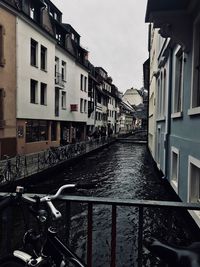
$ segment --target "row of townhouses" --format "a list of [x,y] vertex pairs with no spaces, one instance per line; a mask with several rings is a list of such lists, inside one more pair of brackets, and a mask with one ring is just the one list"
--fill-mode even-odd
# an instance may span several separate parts
[[[62,22],[62,13],[50,0],[1,0],[0,5],[0,159],[5,155],[11,155],[37,152],[48,148],[78,141],[87,140],[87,137],[92,135],[95,137],[116,134],[122,129],[130,130],[133,123],[133,111],[121,104],[121,95],[106,71],[102,68],[93,66],[88,59],[88,51],[80,46],[80,36],[71,25]],[[127,122],[126,117],[131,114],[131,119]]]
[[[200,202],[200,34],[200,2],[195,0],[168,1],[158,0],[160,1],[148,0],[146,14],[146,20],[149,24],[149,111],[148,145],[153,157],[164,177],[168,179],[171,185],[182,201],[191,202]],[[200,213],[195,211],[191,213],[195,220],[200,226]]]

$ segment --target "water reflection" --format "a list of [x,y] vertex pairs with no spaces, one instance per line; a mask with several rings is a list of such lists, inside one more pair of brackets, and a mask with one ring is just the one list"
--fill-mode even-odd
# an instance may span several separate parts
[[[32,185],[29,190],[41,192],[48,192],[54,190],[64,183],[74,183],[78,182],[89,183],[94,183],[96,188],[88,190],[79,190],[77,194],[82,195],[128,199],[172,200],[177,200],[174,194],[166,185],[163,181],[158,178],[156,173],[152,166],[152,161],[145,146],[130,144],[119,144],[117,143],[95,154],[88,156],[72,166],[63,168],[62,172],[55,175],[48,181],[43,182],[36,186]],[[193,233],[184,215],[176,211],[157,209],[150,208],[144,210],[144,237],[152,236],[178,244],[188,244],[197,237]],[[137,262],[137,254],[138,214],[137,208],[123,207],[117,207],[117,266],[135,266]],[[106,206],[94,206],[93,243],[93,263],[95,267],[109,266],[109,262],[111,253],[110,249],[111,235],[111,208]],[[86,224],[87,211],[84,205],[79,206],[79,208],[76,203],[73,207],[73,214],[71,222],[71,245],[81,257],[86,258],[86,234],[87,222]],[[154,258],[144,249],[144,266],[165,266]]]

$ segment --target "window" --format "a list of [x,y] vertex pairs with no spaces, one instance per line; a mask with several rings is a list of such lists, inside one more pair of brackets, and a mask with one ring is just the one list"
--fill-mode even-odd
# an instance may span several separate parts
[[83,99],[80,99],[80,112],[83,113]]
[[193,84],[191,98],[191,108],[193,108],[200,107],[200,21],[197,22],[194,29],[194,36],[193,61]]
[[26,123],[26,142],[35,142],[48,140],[48,123],[47,121],[37,120],[28,120]]
[[157,162],[159,165],[161,161],[160,156],[161,158],[161,130],[160,125],[157,129]]
[[57,73],[59,73],[59,58],[55,57],[55,77],[57,77]]
[[31,65],[33,66],[37,66],[37,58],[38,44],[35,40],[31,39]]
[[40,90],[41,88],[40,95],[40,104],[42,105],[46,105],[47,103],[47,84],[43,83],[41,83],[41,87]]
[[38,88],[38,82],[34,80],[31,79],[30,84],[30,102],[35,104],[38,103],[38,90],[37,92]]
[[161,76],[158,80],[157,85],[157,114],[158,118],[161,117],[161,105],[162,93],[162,89],[161,91],[162,87],[162,74],[161,72]]
[[176,53],[175,60],[175,76],[174,91],[174,95],[173,93],[174,98],[173,113],[177,113],[182,111],[182,98],[183,80],[183,54],[182,49],[178,49],[180,50]]
[[87,77],[84,77],[84,90],[86,93],[87,89]]
[[4,89],[0,88],[0,121],[2,122],[4,119]]
[[47,70],[47,48],[41,45],[41,69],[43,70]]
[[66,109],[66,92],[64,91],[62,91],[61,100],[62,109]]
[[166,114],[165,115],[166,111],[166,105],[165,100],[166,102],[166,96],[165,98],[166,94],[166,81],[167,83],[166,78],[166,69],[164,69],[163,81],[162,96],[162,116],[165,116]]
[[35,17],[35,8],[34,7],[30,7],[30,16],[33,20]]
[[81,73],[80,80],[80,90],[84,91],[83,90],[83,75]]
[[188,201],[191,202],[200,202],[200,160],[197,159],[191,156],[189,156],[188,176],[189,181],[188,186]]
[[63,82],[64,81],[66,81],[66,62],[62,61],[62,67],[61,72]]
[[51,125],[51,141],[56,141],[57,139],[57,122],[52,122]]
[[87,113],[87,100],[84,100],[84,113]]
[[171,150],[171,184],[174,189],[176,192],[177,194],[178,192],[178,185],[179,169],[179,150],[174,147],[172,147]]
[[4,67],[3,66],[5,65],[4,54],[4,29],[2,25],[0,25],[0,66]]

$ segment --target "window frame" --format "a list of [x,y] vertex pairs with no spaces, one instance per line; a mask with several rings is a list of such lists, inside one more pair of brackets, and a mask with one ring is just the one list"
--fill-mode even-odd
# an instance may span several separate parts
[[[183,111],[183,97],[184,77],[184,57],[185,55],[181,47],[179,46],[175,49],[174,54],[174,61],[173,66],[174,64],[173,81],[173,94],[172,111],[171,118],[175,119],[176,118],[182,117]],[[178,87],[178,90],[175,89]],[[179,102],[180,100],[180,104]]]
[[80,98],[80,113],[83,113],[83,104],[84,102],[82,98]]
[[[180,163],[180,154],[179,149],[175,148],[177,147],[172,146],[171,149],[171,163],[170,178],[170,182],[173,188],[178,195],[179,187],[178,189],[179,185],[179,179]],[[176,172],[176,179],[173,178],[174,167],[173,155],[174,153],[177,157]]]
[[[188,111],[188,115],[191,115],[189,116],[200,114],[200,86],[196,85],[196,81],[198,83],[200,83],[200,33],[199,35],[200,29],[200,14],[195,21],[193,27],[193,45],[192,64],[192,71],[191,88],[190,103],[190,107]],[[196,98],[197,93],[199,97],[199,102],[195,103],[197,100],[197,96]],[[198,75],[197,73],[198,71]]]
[[61,94],[61,106],[63,110],[66,110],[66,91],[62,91]]
[[83,91],[83,81],[84,75],[82,73],[80,76],[80,90]]
[[[31,66],[38,67],[38,42],[32,38],[31,37],[30,47],[31,51],[30,52],[30,62]],[[32,45],[35,44],[35,46]],[[33,50],[34,47],[34,51]],[[34,56],[33,54],[34,53]]]
[[[33,104],[38,104],[38,81],[33,79],[30,79],[30,103]],[[32,96],[33,90],[32,92],[33,86],[32,88],[32,83],[33,81],[35,85],[34,88],[34,92],[35,90],[34,95],[34,101],[32,101],[32,98],[33,94]]]
[[[200,168],[200,160],[190,155],[189,154],[188,161],[188,191],[187,198],[188,202],[191,202],[191,189],[192,179],[194,179],[194,177],[192,177],[192,165],[198,168],[199,170]],[[199,179],[198,183],[200,186],[200,176]],[[199,187],[199,192],[198,192],[200,196],[200,189]],[[200,197],[197,202],[199,203],[200,199]],[[200,214],[199,215],[200,217]]]
[[66,77],[67,63],[66,62],[62,60],[61,65],[61,73],[62,81],[66,82]]
[[[41,70],[46,71],[47,71],[47,48],[45,46],[41,45],[40,48],[40,66]],[[44,53],[42,52],[43,50],[44,52]]]
[[4,26],[0,24],[0,66],[3,67],[4,67],[5,63],[4,52],[4,40],[5,30]]
[[[41,82],[40,85],[40,105],[48,106],[47,105],[47,84]],[[42,93],[42,89],[44,89],[44,92]],[[42,101],[42,96],[43,94],[43,100],[45,101]]]

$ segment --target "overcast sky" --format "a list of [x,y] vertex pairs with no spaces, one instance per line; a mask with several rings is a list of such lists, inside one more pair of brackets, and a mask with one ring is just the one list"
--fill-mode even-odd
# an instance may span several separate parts
[[71,24],[74,29],[81,35],[81,45],[89,51],[89,60],[93,65],[103,67],[113,79],[113,82],[122,92],[132,87],[140,89],[143,85],[143,62],[148,58],[147,43],[148,38],[147,33],[148,26],[144,22],[147,0],[62,0],[52,0],[53,3],[60,9],[63,14],[63,22]]

